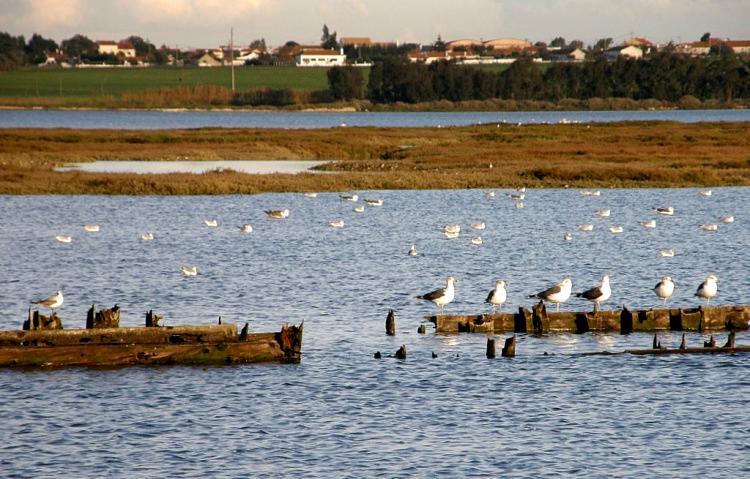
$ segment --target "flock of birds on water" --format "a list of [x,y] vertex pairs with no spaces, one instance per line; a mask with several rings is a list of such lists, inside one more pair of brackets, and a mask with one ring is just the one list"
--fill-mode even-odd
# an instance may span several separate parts
[[[605,274],[598,285],[574,295],[571,278],[565,278],[551,287],[528,296],[556,305],[557,311],[572,295],[593,302],[595,311],[611,297],[612,291],[610,285],[609,276]],[[454,276],[447,276],[446,286],[416,297],[435,304],[443,312],[445,306],[455,299],[455,286],[458,281]],[[487,295],[485,303],[490,305],[494,313],[507,301],[509,281],[496,280],[494,287]],[[707,307],[711,299],[717,295],[719,278],[714,274],[708,274],[705,279],[697,288],[694,296],[705,299]],[[664,276],[653,288],[653,292],[662,300],[664,306],[675,291],[675,284],[670,276]],[[61,290],[49,297],[31,302],[53,310],[62,306],[64,299]],[[522,187],[507,195],[519,209],[525,208],[526,188]],[[443,225],[441,229],[447,239],[460,237],[461,226],[457,224]],[[291,212],[288,208],[278,210],[264,210],[269,219],[280,220],[288,218]],[[193,277],[198,275],[198,268],[194,265],[184,265],[179,269],[184,277]],[[658,215],[672,216],[676,213],[674,207],[667,206],[653,209]],[[344,202],[358,203],[360,197],[356,194],[340,194],[339,199]],[[646,229],[656,228],[656,219],[639,221],[640,226]],[[610,218],[611,209],[598,209],[593,214],[600,218]],[[697,225],[704,231],[718,231],[718,224],[709,223]],[[100,231],[100,225],[88,224],[83,226],[83,230],[89,233],[96,233]],[[364,203],[371,206],[383,206],[383,199],[363,199]],[[581,232],[591,232],[594,228],[594,224],[580,224],[575,228]],[[483,221],[469,224],[471,230],[482,231],[487,227]],[[342,218],[327,223],[332,228],[342,228],[346,225]],[[151,241],[155,238],[151,231],[139,234],[140,241]],[[56,240],[62,243],[72,243],[72,237],[68,235],[56,235]],[[602,195],[600,191],[581,190],[580,195],[597,197]],[[215,228],[219,225],[217,219],[204,219],[205,227]],[[244,224],[238,227],[241,233],[253,233],[253,227],[249,224]],[[735,222],[734,216],[728,215],[717,218],[721,222],[727,224]],[[674,257],[675,251],[671,249],[660,250],[660,255],[664,257]],[[625,229],[621,226],[612,226],[607,229],[613,234],[622,233]],[[412,244],[407,253],[408,256],[419,256],[416,245]],[[471,238],[471,244],[482,245],[484,240],[478,235]],[[353,208],[354,213],[362,213],[366,210],[362,204]],[[711,190],[704,190],[699,192],[702,197],[709,197],[713,194]],[[572,233],[564,232],[563,241],[571,241],[573,237]],[[303,194],[307,198],[316,198],[318,193],[310,192]],[[484,194],[489,198],[495,197],[495,191],[489,191]]]

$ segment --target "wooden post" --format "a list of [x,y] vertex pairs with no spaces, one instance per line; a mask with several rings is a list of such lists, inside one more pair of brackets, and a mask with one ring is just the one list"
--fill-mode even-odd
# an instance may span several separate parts
[[734,348],[735,346],[735,332],[731,330],[728,336],[727,341],[723,347],[726,348]]
[[396,321],[395,314],[393,310],[389,310],[386,320],[385,326],[386,334],[390,336],[394,336],[396,332]]
[[486,353],[486,357],[489,359],[495,358],[496,356],[495,338],[488,338],[487,341]]
[[501,353],[502,357],[515,357],[515,345],[516,337],[515,335],[511,337],[506,338],[504,346]]
[[382,357],[382,355],[380,351],[378,351],[374,353],[374,358],[377,359],[381,359]]
[[246,341],[248,336],[249,324],[250,323],[246,322],[241,331],[239,337],[239,341]]
[[681,343],[679,347],[679,349],[684,350],[686,349],[686,337],[684,332],[682,335]]
[[[145,324],[146,327],[159,327],[163,326],[159,323],[164,317],[154,314],[152,310],[150,310],[146,313]],[[219,324],[221,324],[221,320],[219,320]]]
[[405,345],[402,345],[397,351],[395,354],[395,358],[403,360],[406,359],[407,352],[406,349]]
[[94,322],[96,310],[95,309],[95,304],[92,304],[90,308],[87,313],[86,324],[86,329],[93,329],[94,327]]
[[426,326],[423,324],[422,324],[418,326],[418,334],[425,334],[426,332]]
[[716,347],[716,341],[712,334],[709,339],[708,341],[704,341],[704,347],[709,347],[713,348]]

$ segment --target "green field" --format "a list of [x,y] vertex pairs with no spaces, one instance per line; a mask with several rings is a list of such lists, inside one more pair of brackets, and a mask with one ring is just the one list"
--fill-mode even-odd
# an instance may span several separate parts
[[[19,98],[23,99],[44,98],[72,100],[81,100],[106,95],[118,96],[123,93],[186,86],[213,85],[231,88],[231,72],[229,67],[204,68],[190,67],[155,67],[150,68],[52,69],[26,69],[4,72],[0,72],[0,98]],[[245,90],[261,88],[288,88],[296,90],[321,90],[327,88],[326,68],[267,67],[235,67],[235,81],[237,90]],[[368,73],[363,71],[366,79]]]

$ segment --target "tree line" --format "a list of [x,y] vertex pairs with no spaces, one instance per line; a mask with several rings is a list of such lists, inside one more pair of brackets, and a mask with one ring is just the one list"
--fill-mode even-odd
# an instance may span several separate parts
[[336,67],[329,72],[329,87],[335,99],[355,99],[364,97],[375,103],[416,103],[443,100],[454,101],[485,100],[494,98],[512,100],[534,100],[555,102],[565,99],[585,99],[617,97],[639,100],[653,99],[675,102],[688,95],[701,100],[714,99],[724,101],[750,98],[750,59],[728,54],[715,57],[699,58],[663,52],[641,60],[620,58],[613,62],[601,58],[592,62],[576,63],[554,63],[545,68],[527,58],[519,58],[502,72],[495,72],[475,66],[464,66],[451,62],[413,63],[405,56],[390,56],[372,65],[366,90],[362,88],[363,80],[361,70],[350,67]]

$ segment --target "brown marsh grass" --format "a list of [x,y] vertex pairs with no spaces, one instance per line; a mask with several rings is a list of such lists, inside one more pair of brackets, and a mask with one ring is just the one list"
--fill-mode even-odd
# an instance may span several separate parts
[[[0,194],[120,194],[137,195],[248,194],[265,192],[332,191],[371,189],[497,188],[525,185],[531,187],[658,187],[750,185],[750,123],[712,123],[630,122],[626,123],[558,125],[491,125],[451,128],[341,128],[310,130],[232,129],[207,128],[190,130],[130,131],[47,129],[0,129]],[[331,160],[322,169],[336,174],[287,174],[253,175],[227,171],[198,174],[105,174],[74,172],[54,172],[54,168],[68,163],[101,160],[157,160]]]

